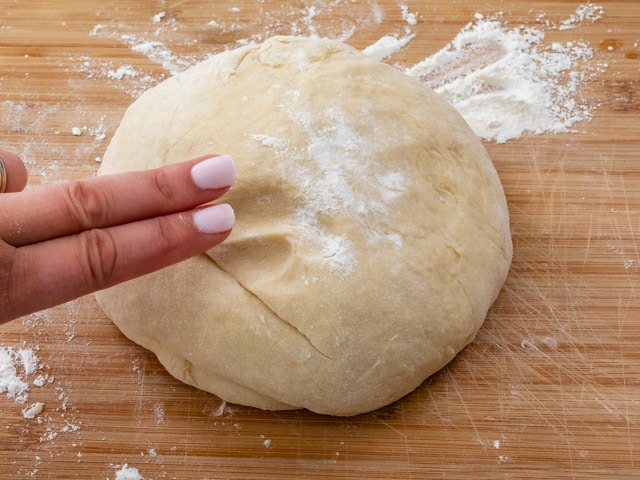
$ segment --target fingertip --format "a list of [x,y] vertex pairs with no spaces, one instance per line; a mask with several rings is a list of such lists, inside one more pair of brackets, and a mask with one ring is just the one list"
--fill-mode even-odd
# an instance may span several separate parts
[[220,155],[206,158],[201,161],[192,167],[191,171],[192,179],[197,186],[202,189],[220,189],[230,187],[235,179],[236,175],[235,168],[232,157],[228,155]]
[[218,234],[230,231],[233,227],[235,223],[235,213],[232,207],[228,204],[218,204],[196,210],[193,216],[193,221],[196,229],[202,233],[213,234]]

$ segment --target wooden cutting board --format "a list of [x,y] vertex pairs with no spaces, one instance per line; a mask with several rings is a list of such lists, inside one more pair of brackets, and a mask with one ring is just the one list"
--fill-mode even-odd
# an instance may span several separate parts
[[[281,478],[637,478],[640,463],[640,254],[637,239],[640,227],[640,2],[603,0],[604,18],[567,30],[549,30],[545,42],[584,40],[594,49],[595,61],[608,64],[581,90],[587,102],[598,106],[591,121],[576,124],[576,132],[556,135],[528,134],[504,144],[485,142],[502,179],[509,203],[515,251],[511,273],[475,342],[445,368],[404,399],[379,411],[347,419],[320,416],[305,411],[268,412],[222,403],[218,398],[182,384],[168,375],[151,354],[125,339],[103,314],[91,296],[0,326],[0,346],[33,349],[41,360],[39,370],[28,377],[30,383],[40,376],[43,386],[32,385],[26,405],[0,395],[0,478],[114,479],[126,463],[146,479]],[[441,49],[478,11],[488,16],[501,11],[503,23],[544,27],[545,18],[557,22],[574,14],[580,2],[443,0],[429,2],[384,0],[219,2],[195,0],[177,2],[87,1],[31,2],[0,0],[0,144],[20,154],[30,169],[30,186],[92,176],[126,107],[144,90],[168,75],[243,40],[293,32],[337,37],[350,32],[349,44],[362,49],[385,35],[412,30],[416,37],[388,62],[409,66]],[[34,419],[25,419],[21,410],[35,401],[44,403],[43,411]],[[418,15],[418,25],[408,23],[401,6]]]

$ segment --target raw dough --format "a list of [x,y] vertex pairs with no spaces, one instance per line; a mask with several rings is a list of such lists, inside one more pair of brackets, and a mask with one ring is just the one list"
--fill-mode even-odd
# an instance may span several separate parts
[[224,245],[172,267],[96,294],[99,303],[127,337],[154,352],[172,376],[230,401],[265,409],[307,409],[325,414],[352,415],[376,409],[404,396],[449,361],[474,338],[508,273],[512,252],[507,207],[499,178],[483,147],[456,111],[421,83],[334,40],[275,36],[263,44],[224,52],[169,79],[142,95],[128,110],[103,159],[100,174],[152,168],[214,152],[232,154],[237,164],[237,182],[223,200],[234,206],[238,223]]

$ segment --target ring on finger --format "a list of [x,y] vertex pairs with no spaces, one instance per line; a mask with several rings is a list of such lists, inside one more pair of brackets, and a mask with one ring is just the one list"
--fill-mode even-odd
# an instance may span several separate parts
[[1,159],[0,160],[0,193],[2,193],[5,191],[7,183],[7,175],[5,166]]

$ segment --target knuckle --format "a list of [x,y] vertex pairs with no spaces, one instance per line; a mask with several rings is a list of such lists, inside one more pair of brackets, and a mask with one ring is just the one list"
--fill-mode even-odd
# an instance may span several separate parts
[[107,217],[107,206],[109,203],[105,197],[103,192],[85,181],[79,181],[68,184],[65,191],[68,209],[71,218],[75,219],[78,224],[84,229],[90,229],[102,225]]
[[156,223],[156,240],[155,244],[161,255],[166,255],[178,248],[182,242],[182,236],[178,228],[176,228],[176,224],[168,217],[158,217],[155,219]]
[[165,169],[156,169],[154,172],[154,184],[155,188],[159,194],[163,197],[163,199],[169,202],[173,201],[175,197],[175,188],[171,176],[167,173]]
[[18,264],[16,252],[16,249],[5,244],[0,243],[0,324],[9,319],[15,317],[14,313],[19,305],[20,286],[24,284],[24,276],[19,274]]
[[114,276],[118,259],[116,243],[112,235],[106,230],[93,229],[82,232],[79,236],[81,245],[79,250],[81,258],[80,259],[86,273],[88,282],[96,288],[100,288],[110,284],[111,280]]

